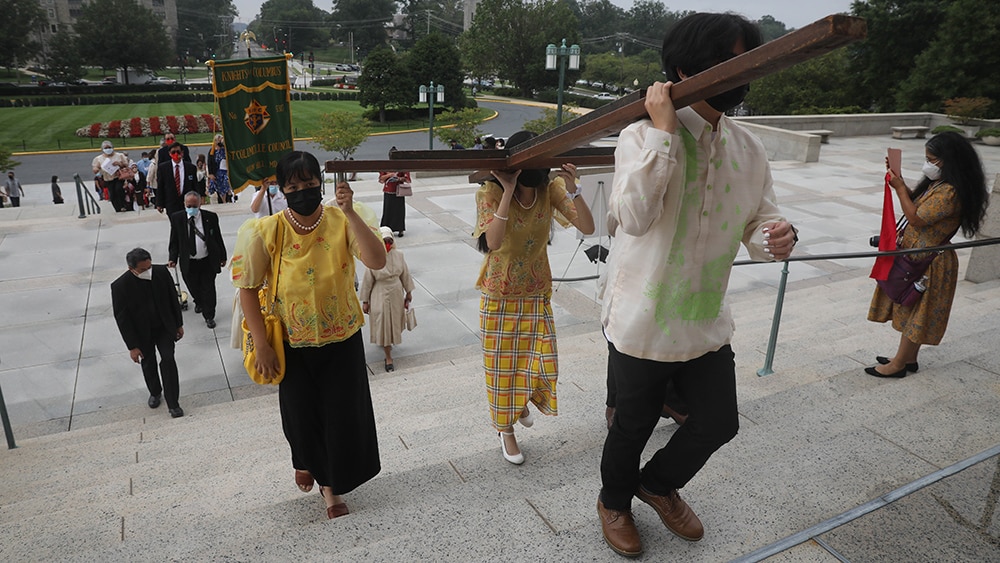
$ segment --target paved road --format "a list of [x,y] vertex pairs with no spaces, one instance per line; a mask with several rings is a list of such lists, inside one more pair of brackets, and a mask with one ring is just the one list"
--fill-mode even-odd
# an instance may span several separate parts
[[[53,175],[59,176],[64,192],[72,181],[73,174],[77,173],[87,181],[91,176],[91,160],[99,153],[95,148],[94,152],[18,156],[14,158],[22,163],[16,170],[18,176],[24,184],[48,183]],[[481,102],[480,106],[499,111],[498,117],[483,124],[481,129],[485,132],[506,137],[521,129],[523,122],[539,118],[542,110],[537,107],[511,103]],[[424,131],[410,133],[386,134],[373,135],[361,145],[355,155],[355,159],[384,159],[390,147],[395,146],[400,149],[426,149],[428,145],[428,132]],[[311,142],[298,142],[297,148],[311,151],[322,161],[332,159],[339,155],[322,150]],[[124,149],[133,158],[137,160],[141,149],[129,147]],[[435,140],[435,149],[444,148],[443,144]],[[197,148],[195,152],[205,152],[208,148]]]

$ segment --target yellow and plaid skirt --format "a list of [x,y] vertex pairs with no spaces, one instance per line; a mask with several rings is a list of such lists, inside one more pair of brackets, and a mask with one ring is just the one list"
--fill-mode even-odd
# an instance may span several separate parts
[[548,296],[536,296],[502,299],[483,294],[481,298],[480,313],[486,387],[493,425],[499,430],[513,426],[529,400],[544,414],[557,415],[556,385],[558,372],[556,340],[552,310]]

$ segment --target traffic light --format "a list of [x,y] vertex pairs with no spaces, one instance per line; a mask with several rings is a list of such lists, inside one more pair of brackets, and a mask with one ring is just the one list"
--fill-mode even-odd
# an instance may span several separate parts
[[314,52],[312,51],[310,51],[309,55],[309,59],[310,63],[314,62]]
[[305,55],[304,51],[303,53],[302,51],[300,54],[300,63],[303,64],[304,64],[305,60],[304,61]]

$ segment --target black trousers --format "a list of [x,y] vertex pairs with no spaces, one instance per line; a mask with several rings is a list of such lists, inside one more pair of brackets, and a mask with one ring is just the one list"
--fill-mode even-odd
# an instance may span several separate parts
[[[617,399],[617,384],[615,378],[614,366],[611,356],[612,344],[608,342],[609,353],[606,383],[607,390],[606,403],[607,407],[615,408]],[[663,402],[679,414],[684,415],[688,414],[688,408],[677,392],[672,378],[667,381],[666,391]]]
[[215,270],[216,264],[212,264],[210,256],[202,259],[189,259],[187,268],[182,270],[184,280],[195,304],[200,307],[205,320],[214,319],[216,313],[217,297],[215,281],[217,274]]
[[131,210],[131,208],[126,209],[124,185],[123,180],[117,179],[105,182],[108,188],[110,200],[116,212],[127,210]]
[[375,421],[364,355],[364,345],[360,330],[344,341],[316,347],[293,348],[285,341],[286,374],[279,386],[279,403],[283,430],[290,447],[293,468],[308,470],[320,485],[332,487],[334,494],[346,494],[381,472]]
[[[176,334],[168,332],[160,325],[153,328],[151,332],[152,340],[139,347],[143,357],[140,363],[148,390],[151,396],[157,396],[162,393],[168,408],[178,408],[179,384],[178,370],[174,355]],[[157,349],[160,355],[159,370],[158,374],[156,354]]]
[[[702,468],[712,454],[736,435],[739,427],[736,392],[734,355],[730,346],[726,346],[687,362],[660,362],[627,356],[611,346],[610,356],[617,386],[616,413],[605,443],[601,463],[602,485],[601,497],[607,509],[630,510],[632,498],[641,484],[650,493],[662,495],[673,489],[680,489]],[[675,431],[665,446],[659,449],[640,471],[640,457],[660,416],[668,383],[672,380],[679,397],[688,405],[689,415],[687,421]]]

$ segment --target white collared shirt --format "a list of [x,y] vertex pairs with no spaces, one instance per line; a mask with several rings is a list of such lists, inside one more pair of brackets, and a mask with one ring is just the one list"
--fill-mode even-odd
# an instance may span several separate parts
[[776,206],[766,151],[758,139],[726,116],[720,118],[718,134],[712,135],[712,126],[689,107],[678,110],[678,130],[673,134],[653,128],[649,119],[630,124],[620,135],[615,155],[615,171],[609,203],[610,222],[618,224],[610,260],[602,314],[605,333],[618,350],[630,356],[664,362],[688,361],[729,344],[735,327],[725,299],[732,263],[742,241],[753,260],[774,260],[764,251],[762,223],[784,220]]
[[[194,238],[195,240],[195,254],[190,258],[195,259],[202,259],[208,257],[208,251],[206,241],[196,233]],[[204,237],[208,236],[205,230],[202,219],[204,213],[200,211],[194,218],[194,223],[197,229]]]

